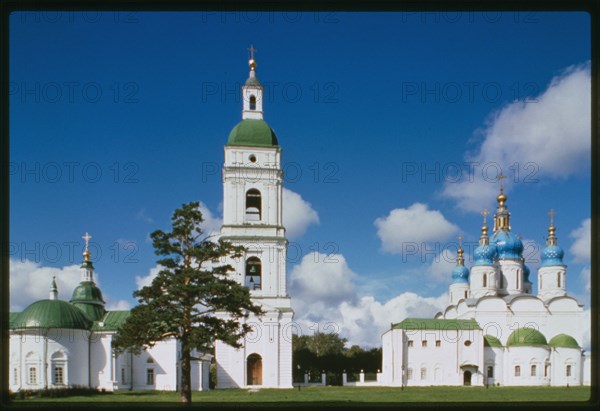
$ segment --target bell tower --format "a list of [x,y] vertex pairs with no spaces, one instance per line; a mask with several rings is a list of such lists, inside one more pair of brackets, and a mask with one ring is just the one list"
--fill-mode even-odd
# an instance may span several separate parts
[[293,316],[290,298],[287,293],[286,274],[287,241],[282,220],[282,193],[283,175],[281,167],[281,149],[275,133],[263,118],[263,88],[256,74],[255,48],[251,46],[249,60],[249,76],[242,88],[243,105],[242,110],[242,120],[232,130],[224,150],[223,185],[223,224],[221,230],[221,238],[246,248],[244,258],[228,261],[236,269],[230,276],[249,289],[252,300],[263,308],[266,314],[258,318],[252,315],[246,322],[253,327],[254,332],[246,336],[243,348],[237,350],[218,340],[216,347],[218,388],[228,388],[257,386],[275,388],[292,388],[291,353],[291,323]]

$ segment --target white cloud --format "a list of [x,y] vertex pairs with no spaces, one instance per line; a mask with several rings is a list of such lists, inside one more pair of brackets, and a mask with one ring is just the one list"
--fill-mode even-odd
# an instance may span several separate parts
[[382,242],[382,249],[387,252],[401,254],[406,251],[406,247],[410,246],[419,247],[424,243],[434,241],[442,241],[458,231],[458,227],[454,224],[447,221],[441,212],[436,210],[429,210],[427,204],[415,203],[407,208],[400,208],[392,210],[388,216],[376,219],[374,223],[377,228],[377,234]]
[[[444,249],[441,253],[434,257],[430,264],[425,268],[425,273],[433,282],[440,283],[449,283],[451,280],[451,275],[456,265],[456,259],[457,253],[448,249]],[[466,255],[464,260],[468,261],[468,257]]]
[[[302,332],[310,334],[317,330],[325,332],[335,332],[348,339],[350,345],[357,344],[364,346],[379,346],[382,333],[389,328],[390,322],[398,322],[409,316],[429,318],[444,308],[448,298],[446,294],[435,298],[421,297],[414,293],[403,293],[384,303],[379,302],[372,295],[358,296],[354,282],[358,277],[350,268],[342,255],[327,256],[317,253],[305,255],[301,262],[291,270],[291,293],[295,297],[291,300],[295,311],[295,322],[302,328]],[[325,257],[337,259],[336,263],[328,262]]]
[[357,276],[349,267],[343,255],[339,254],[322,254],[317,252],[313,252],[304,256],[301,262],[292,269],[290,274],[291,282],[291,293],[297,299],[303,301],[309,300],[313,303],[318,302],[334,305],[345,300],[354,299],[355,293],[355,288],[352,280]]
[[283,216],[283,224],[286,229],[286,236],[291,239],[301,237],[305,232],[310,224],[319,224],[319,217],[317,212],[313,209],[311,204],[305,200],[298,194],[283,187],[283,204],[283,208],[282,212]]
[[49,293],[53,276],[56,276],[56,281],[60,299],[69,300],[72,294],[73,289],[78,285],[81,280],[81,268],[77,265],[72,265],[59,268],[41,266],[39,263],[27,260],[10,259],[10,281],[10,307],[11,311],[21,311],[35,301],[49,298]]
[[580,283],[583,285],[585,291],[590,292],[591,290],[591,269],[589,266],[585,267],[584,267],[580,273],[579,279]]
[[135,278],[135,282],[138,289],[140,289],[151,284],[153,280],[159,273],[162,268],[161,267],[157,265],[149,270],[148,274],[144,276],[136,276]]
[[562,179],[589,170],[590,160],[591,128],[591,88],[590,63],[567,68],[564,72],[553,78],[545,91],[534,100],[512,102],[493,114],[480,131],[484,138],[475,154],[467,154],[465,159],[476,164],[472,173],[464,173],[462,179],[455,183],[447,182],[441,195],[455,200],[460,208],[470,211],[479,211],[489,204],[498,188],[497,175],[500,170],[508,177],[507,181],[509,189],[511,180],[515,183],[531,183],[540,181],[542,177]]
[[201,225],[202,228],[207,235],[212,236],[216,238],[220,235],[220,231],[222,223],[222,219],[214,215],[210,210],[204,203],[200,202],[199,207],[204,221]]
[[129,310],[131,309],[131,305],[128,301],[124,300],[120,300],[116,301],[113,300],[108,297],[104,296],[104,298],[106,302],[105,308],[109,311],[114,311]]
[[580,262],[589,262],[591,258],[591,219],[589,218],[582,221],[581,226],[574,230],[569,234],[570,237],[575,239],[573,243],[570,248],[570,252],[574,255],[575,261]]
[[[70,301],[74,288],[78,286],[81,280],[81,268],[77,265],[71,265],[63,267],[47,267],[43,266],[39,263],[28,260],[23,261],[15,259],[10,259],[10,311],[21,311],[31,304],[39,300],[48,299],[53,275],[56,276],[56,280],[58,292],[58,298],[62,300]],[[125,300],[114,301],[108,294],[103,293],[103,297],[107,304],[106,305],[107,310],[126,310],[130,308],[129,302]],[[100,277],[96,271],[94,274],[94,280],[97,286],[101,288]]]

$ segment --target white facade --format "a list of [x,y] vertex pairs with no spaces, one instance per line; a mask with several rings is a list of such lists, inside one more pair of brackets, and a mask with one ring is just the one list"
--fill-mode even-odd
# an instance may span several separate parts
[[218,340],[215,349],[217,368],[217,388],[255,387],[292,388],[292,368],[291,323],[293,316],[290,298],[287,293],[286,270],[287,241],[282,220],[282,189],[281,150],[271,129],[263,120],[263,89],[256,77],[254,60],[250,60],[250,76],[242,90],[243,102],[242,122],[236,126],[224,151],[223,184],[223,225],[221,231],[222,237],[235,245],[244,246],[247,251],[242,259],[227,261],[234,267],[233,278],[241,284],[249,287],[252,300],[255,304],[260,305],[265,312],[260,318],[252,315],[245,321],[254,328],[244,339],[242,348],[236,349]]
[[433,319],[407,319],[391,327],[382,337],[383,352],[382,385],[398,386],[441,385],[481,385],[544,386],[590,385],[590,356],[582,349],[584,333],[592,326],[583,321],[583,306],[566,291],[566,266],[562,263],[563,251],[557,244],[554,224],[551,220],[546,248],[541,252],[541,265],[538,271],[538,295],[533,295],[528,269],[522,256],[523,246],[520,240],[511,234],[505,196],[501,190],[498,200],[499,205],[494,220],[494,232],[491,240],[487,234],[487,226],[484,222],[479,248],[474,251],[474,264],[470,271],[465,267],[460,248],[449,291],[450,298],[449,305]]
[[[86,249],[82,273],[82,281],[74,292],[72,303],[60,300],[54,280],[49,299],[35,302],[20,313],[11,313],[9,348],[9,389],[14,392],[22,390],[34,390],[75,387],[86,387],[110,391],[119,390],[178,390],[181,384],[180,359],[180,343],[173,338],[162,341],[136,355],[129,352],[115,355],[111,344],[119,324],[130,314],[126,311],[105,311],[100,291],[93,282],[93,268]],[[211,356],[193,353],[192,370],[192,390],[208,390]],[[89,302],[96,309],[99,302],[102,307],[99,319],[90,318],[85,302],[76,301],[78,292],[94,301]]]

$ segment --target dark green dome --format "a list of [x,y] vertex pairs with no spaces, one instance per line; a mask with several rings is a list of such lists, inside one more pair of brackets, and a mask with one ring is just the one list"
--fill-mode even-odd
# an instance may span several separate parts
[[533,328],[523,327],[525,328],[520,328],[512,332],[508,338],[506,345],[507,347],[526,346],[547,346],[548,344],[546,339],[542,333]]
[[105,303],[103,299],[101,291],[93,282],[89,281],[85,281],[80,283],[74,290],[72,296],[71,303],[79,302],[94,303],[98,303],[103,305]]
[[502,343],[501,342],[497,337],[490,335],[485,335],[484,338],[484,346],[487,347],[502,347]]
[[88,317],[94,321],[98,321],[104,316],[105,312],[104,305],[105,303],[102,296],[101,290],[91,281],[83,281],[73,291],[71,302],[74,306],[84,312]]
[[274,131],[271,128],[264,120],[256,119],[245,119],[236,125],[232,130],[229,136],[227,145],[244,146],[258,146],[267,147],[278,146],[278,141]]
[[89,329],[92,323],[83,312],[65,301],[59,300],[41,300],[32,304],[16,317],[12,328],[56,328],[79,329]]
[[558,334],[551,339],[549,343],[550,347],[563,348],[574,348],[579,349],[580,347],[576,340],[572,337],[566,334]]

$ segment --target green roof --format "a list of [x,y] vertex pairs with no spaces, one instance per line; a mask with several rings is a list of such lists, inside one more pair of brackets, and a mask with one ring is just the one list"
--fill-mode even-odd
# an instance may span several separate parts
[[496,337],[489,335],[485,335],[484,338],[484,346],[487,347],[502,347],[502,344],[500,340]]
[[516,330],[511,333],[507,340],[506,347],[526,346],[547,346],[548,344],[546,339],[542,333],[535,329],[527,327],[523,327]]
[[278,146],[278,141],[274,132],[264,120],[256,119],[245,119],[236,125],[232,130],[229,136],[227,145],[242,146],[256,146],[269,147]]
[[558,334],[551,339],[548,344],[552,347],[561,348],[574,348],[578,349],[581,348],[577,342],[574,338],[566,334]]
[[407,318],[401,322],[396,324],[392,324],[392,329],[429,330],[449,330],[456,329],[477,330],[481,330],[480,326],[474,319],[433,319],[411,318]]
[[127,318],[130,314],[130,311],[108,311],[104,317],[101,321],[95,321],[92,330],[95,331],[116,331],[123,325]]
[[90,329],[92,323],[83,312],[65,301],[59,300],[40,300],[27,307],[23,312],[15,316],[13,312],[10,318],[11,328],[15,329],[26,328],[56,328],[79,329]]

